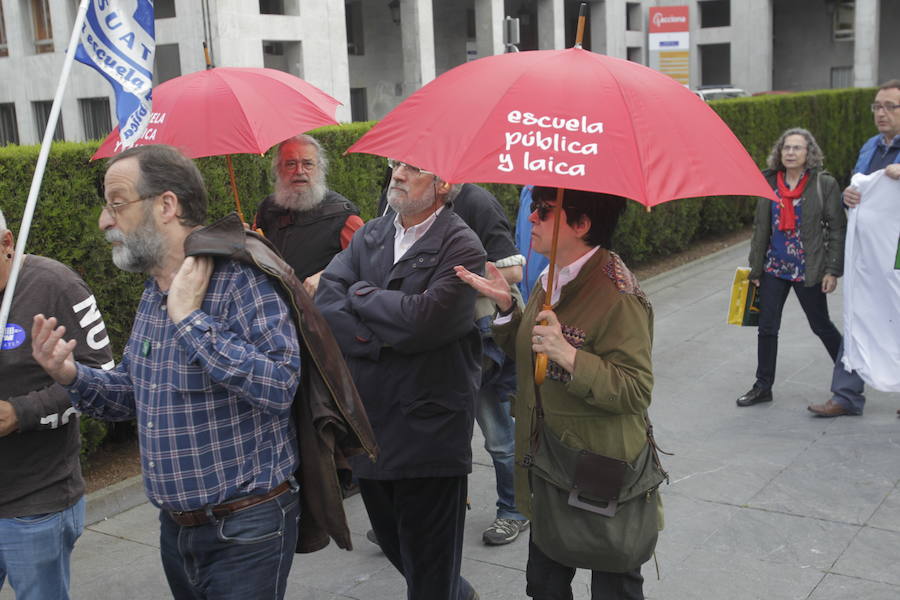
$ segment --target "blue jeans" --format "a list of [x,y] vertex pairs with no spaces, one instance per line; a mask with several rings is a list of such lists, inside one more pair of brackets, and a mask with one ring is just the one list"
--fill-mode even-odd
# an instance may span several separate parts
[[184,527],[176,524],[165,510],[160,511],[161,531],[160,535],[162,564],[173,596],[176,600],[189,599],[280,599],[284,597],[287,577],[291,567],[296,545],[300,510],[299,495],[296,487],[277,497],[200,526]]
[[793,282],[778,278],[768,273],[763,273],[760,284],[760,314],[758,330],[758,362],[755,387],[766,390],[771,389],[774,383],[777,357],[778,337],[784,304],[791,289],[795,292],[812,330],[821,340],[833,362],[835,361],[842,342],[842,336],[829,317],[826,294],[822,292],[820,284],[808,287],[802,282]]
[[852,414],[862,415],[865,403],[864,390],[864,380],[854,371],[849,372],[845,370],[842,360],[844,352],[844,347],[842,342],[834,367],[831,388],[833,394],[832,401],[846,409]]
[[514,421],[511,415],[509,401],[501,401],[490,386],[479,390],[476,400],[476,420],[483,433],[485,440],[484,448],[491,456],[495,471],[497,494],[497,517],[509,519],[523,520],[526,518],[516,509],[514,486],[514,466],[515,462],[514,445]]
[[85,502],[83,497],[72,506],[59,512],[12,518],[0,518],[0,590],[7,576],[18,600],[41,600],[49,598],[67,600],[70,576],[70,556],[76,541],[84,529]]

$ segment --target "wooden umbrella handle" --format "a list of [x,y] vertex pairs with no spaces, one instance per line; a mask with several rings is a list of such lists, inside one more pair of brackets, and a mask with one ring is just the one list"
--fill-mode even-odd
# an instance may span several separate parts
[[[562,206],[564,198],[564,188],[557,188],[556,201],[553,210],[553,217],[554,221],[552,241],[549,264],[545,299],[542,309],[543,311],[552,310],[552,298],[557,258],[557,249]],[[548,362],[548,357],[543,353],[537,353],[535,357],[535,372],[534,377],[536,385],[541,385],[545,378]],[[543,325],[547,325],[547,321],[543,320],[538,324]]]

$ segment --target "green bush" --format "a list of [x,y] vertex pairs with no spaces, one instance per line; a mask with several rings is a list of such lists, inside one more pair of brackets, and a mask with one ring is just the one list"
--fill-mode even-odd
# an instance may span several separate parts
[[79,420],[81,435],[81,444],[80,457],[83,466],[87,465],[91,456],[101,444],[106,436],[108,428],[107,424],[101,421],[82,415]]
[[[102,203],[103,161],[89,162],[99,143],[53,143],[28,245],[28,252],[52,257],[73,267],[95,292],[117,353],[123,348],[143,285],[143,276],[122,272],[111,263],[109,247],[96,225]],[[766,96],[714,102],[710,104],[734,132],[761,168],[774,142],[785,128],[800,126],[813,131],[826,156],[826,167],[845,184],[861,143],[875,133],[867,108],[874,94],[873,89],[849,89]],[[681,250],[700,236],[733,230],[752,221],[754,198],[715,197],[679,200],[661,205],[650,211],[632,202],[622,219],[613,243],[626,261],[637,261]],[[330,159],[329,187],[356,202],[365,220],[374,217],[385,174],[385,159],[365,154],[344,154],[345,150],[375,123],[369,122],[326,127],[311,133],[320,140]],[[0,204],[12,230],[17,232],[40,147],[9,146],[0,148]],[[233,155],[232,160],[244,218],[250,222],[260,201],[271,192],[271,150],[265,155]],[[211,220],[234,210],[234,204],[225,157],[210,157],[196,161],[209,187]],[[518,207],[519,186],[485,184],[501,203],[514,224]],[[85,450],[93,450],[102,427],[84,418],[93,437],[85,440]]]

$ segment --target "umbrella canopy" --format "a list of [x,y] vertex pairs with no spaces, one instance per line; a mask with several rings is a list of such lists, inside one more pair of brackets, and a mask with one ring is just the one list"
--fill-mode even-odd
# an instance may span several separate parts
[[[324,125],[336,124],[335,111],[340,102],[306,81],[284,72],[266,68],[241,68],[217,67],[181,76],[162,83],[153,90],[153,115],[145,135],[135,144],[168,144],[178,148],[191,158],[239,153],[263,153],[276,144],[290,137]],[[107,138],[92,158],[107,158],[120,151],[119,135],[117,127]]]
[[439,174],[448,182],[483,182],[539,185],[610,193],[629,198],[649,207],[678,198],[717,195],[753,195],[774,199],[773,193],[744,147],[718,115],[693,93],[668,76],[638,64],[575,48],[563,50],[532,51],[492,56],[469,62],[440,76],[409,97],[347,150],[391,157]]

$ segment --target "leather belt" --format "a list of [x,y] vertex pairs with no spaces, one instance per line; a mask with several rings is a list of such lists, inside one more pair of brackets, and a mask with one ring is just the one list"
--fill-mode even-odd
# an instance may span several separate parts
[[[211,507],[211,512],[214,517],[221,518],[275,498],[289,490],[291,486],[289,481],[285,481],[264,495],[254,495],[245,497],[235,501],[218,505]],[[167,511],[170,517],[180,526],[189,527],[204,525],[211,522],[207,508],[190,511]]]

